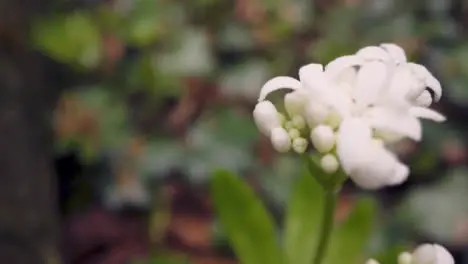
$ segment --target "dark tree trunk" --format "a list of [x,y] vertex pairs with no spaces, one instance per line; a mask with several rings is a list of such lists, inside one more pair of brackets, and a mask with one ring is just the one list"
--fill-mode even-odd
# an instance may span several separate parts
[[0,263],[17,264],[46,264],[59,263],[57,243],[56,192],[55,180],[52,164],[52,139],[51,120],[56,94],[55,89],[48,84],[44,58],[30,50],[27,36],[31,19],[48,4],[43,0],[0,0]]

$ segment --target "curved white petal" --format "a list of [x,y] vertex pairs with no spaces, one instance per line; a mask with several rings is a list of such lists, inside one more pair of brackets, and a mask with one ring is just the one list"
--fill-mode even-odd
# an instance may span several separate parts
[[323,67],[324,66],[320,64],[313,63],[303,66],[299,70],[299,75],[301,83],[305,86],[305,88],[310,90],[315,93],[322,91],[328,87],[328,81],[327,77],[324,72]]
[[291,77],[285,76],[279,76],[273,78],[268,81],[262,86],[258,100],[258,101],[262,101],[271,93],[278,90],[283,89],[289,89],[296,90],[301,88],[301,82]]
[[348,68],[356,66],[360,66],[363,62],[363,60],[359,57],[355,55],[347,55],[338,58],[328,63],[325,67],[325,72],[329,77],[330,78],[334,78],[344,70]]
[[275,106],[269,101],[264,101],[257,103],[253,111],[254,120],[256,124],[259,129],[264,135],[269,136],[273,128],[281,126],[281,121],[279,115]]
[[429,91],[425,90],[420,96],[416,98],[415,103],[417,105],[423,107],[429,107],[432,103],[432,97]]
[[[393,99],[400,100],[406,100],[409,96],[410,92],[416,90],[420,82],[414,77],[413,73],[410,68],[405,65],[400,65],[395,68],[394,73],[389,82],[390,82],[387,92],[389,96]],[[424,85],[420,85],[422,89],[424,89]],[[418,94],[414,96],[420,96]]]
[[418,141],[422,138],[422,129],[420,121],[413,115],[407,112],[384,107],[376,107],[369,111],[367,116],[372,127],[378,131],[386,133],[387,132],[394,133],[411,138],[412,139]]
[[360,49],[355,55],[366,61],[376,61],[374,60],[386,61],[390,59],[390,55],[383,48],[375,46],[370,46]]
[[349,115],[352,107],[352,99],[346,92],[346,91],[335,89],[330,89],[326,91],[326,93],[322,96],[321,100],[332,108],[339,116],[343,118]]
[[405,164],[398,162],[397,162],[394,169],[394,173],[392,176],[389,180],[388,185],[398,185],[406,181],[409,175],[409,168]]
[[409,110],[410,114],[417,118],[428,119],[437,122],[444,122],[446,119],[446,117],[434,110],[424,107],[411,107]]
[[366,147],[372,139],[372,131],[369,125],[360,119],[356,118],[349,118],[344,120],[343,120],[338,131],[336,146],[337,154],[344,171],[348,174],[357,166],[365,162],[369,159]]
[[439,245],[435,244],[423,244],[416,248],[412,255],[412,263],[417,264],[454,264],[454,260],[452,255],[443,247]]
[[439,101],[442,95],[442,88],[440,83],[430,72],[427,68],[422,65],[414,63],[407,63],[407,64],[413,72],[417,78],[423,81],[426,87],[430,88],[434,93],[434,99],[435,101]]
[[397,64],[406,62],[407,60],[404,50],[399,46],[395,44],[391,43],[384,43],[380,45],[380,46],[389,53],[391,57]]
[[381,62],[375,61],[364,64],[361,68],[358,73],[356,82],[356,86],[353,92],[353,98],[355,99],[357,107],[365,107],[376,102],[379,98],[381,92],[384,87],[385,82],[388,74],[386,65]]
[[299,89],[285,95],[284,100],[284,105],[286,110],[288,114],[291,118],[297,115],[301,115],[303,111],[308,99],[307,95],[303,89]]
[[394,185],[405,179],[404,171],[402,171],[398,161],[392,153],[385,149],[383,145],[375,142],[372,138],[372,130],[363,120],[357,119],[345,119],[340,127],[337,140],[337,153],[343,169],[356,184],[362,188],[369,189],[375,189],[383,187],[387,185]]
[[454,259],[450,252],[445,248],[437,244],[434,244],[434,247],[436,252],[437,264],[455,264]]
[[386,186],[398,184],[406,180],[406,177],[401,179],[401,182],[397,180],[401,173],[397,171],[399,163],[394,155],[383,147],[374,146],[372,150],[369,151],[369,161],[355,168],[349,176],[359,187],[372,190],[382,188]]

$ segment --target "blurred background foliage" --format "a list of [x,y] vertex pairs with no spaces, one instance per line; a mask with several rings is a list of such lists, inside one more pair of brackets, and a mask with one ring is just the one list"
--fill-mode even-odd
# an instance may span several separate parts
[[[448,116],[446,124],[426,124],[422,143],[404,142],[396,147],[397,151],[412,167],[411,179],[402,186],[364,194],[348,183],[337,211],[337,219],[346,220],[362,195],[373,197],[377,205],[371,216],[376,225],[366,236],[344,231],[343,247],[362,239],[366,249],[357,259],[363,261],[365,256],[375,256],[384,263],[393,263],[400,248],[429,240],[445,244],[455,253],[458,263],[468,263],[468,211],[466,191],[468,184],[466,137],[468,114],[468,3],[462,0],[194,0],[190,1],[170,0],[57,0],[53,13],[39,18],[34,23],[31,38],[33,48],[60,64],[61,71],[56,85],[64,89],[54,114],[58,171],[61,191],[61,204],[72,249],[68,257],[77,263],[216,263],[235,263],[235,259],[213,214],[207,188],[212,170],[221,167],[239,175],[251,185],[268,207],[279,231],[285,226],[282,221],[293,180],[302,174],[301,161],[292,155],[277,155],[255,128],[251,115],[261,84],[275,75],[297,75],[298,66],[314,61],[325,63],[338,56],[355,52],[359,47],[392,41],[404,47],[411,59],[424,64],[441,80],[445,93],[442,102],[435,107]],[[317,199],[310,199],[311,218],[319,217]],[[350,230],[359,230],[360,222],[350,220]]]

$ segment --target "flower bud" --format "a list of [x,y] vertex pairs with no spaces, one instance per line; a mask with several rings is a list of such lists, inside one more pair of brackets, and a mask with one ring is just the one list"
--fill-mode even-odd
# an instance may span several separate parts
[[328,126],[324,125],[319,125],[312,130],[311,135],[311,140],[314,146],[317,150],[318,152],[322,153],[326,153],[332,150],[335,144],[335,135],[332,128]]
[[306,150],[308,145],[308,141],[304,138],[299,137],[294,139],[293,140],[292,146],[294,150],[294,151],[300,154],[304,153]]
[[326,154],[328,155],[323,156],[320,162],[321,167],[323,170],[324,171],[329,174],[335,173],[338,169],[339,168],[339,164],[337,159],[334,155],[330,154]]
[[425,90],[425,91],[421,93],[422,94],[418,96],[415,101],[416,105],[423,107],[429,107],[432,103],[432,97],[429,91]]
[[401,253],[398,257],[398,264],[411,264],[412,262],[412,256],[411,254],[407,252],[405,252]]
[[298,129],[302,129],[306,127],[306,123],[303,117],[299,115],[297,115],[293,117],[291,121],[294,127]]
[[307,121],[309,125],[316,125],[325,122],[330,112],[329,108],[323,104],[316,102],[311,102],[305,106],[305,111],[306,121]]
[[290,150],[291,146],[291,140],[288,133],[284,128],[280,127],[275,127],[277,128],[272,129],[270,137],[271,142],[274,148],[279,152],[286,152]]
[[379,262],[374,259],[371,259],[367,260],[365,264],[381,264]]
[[293,139],[300,137],[300,133],[298,129],[293,128],[289,130],[288,133],[290,138]]
[[285,95],[284,100],[284,102],[285,108],[290,117],[296,116],[301,114],[307,101],[307,97],[302,93],[298,91],[294,91]]
[[253,116],[256,124],[260,131],[268,136],[273,128],[281,126],[280,116],[274,105],[269,101],[260,101],[255,107],[253,111]]
[[412,264],[454,264],[454,260],[452,255],[443,247],[439,245],[435,244],[423,244],[414,251],[412,255]]

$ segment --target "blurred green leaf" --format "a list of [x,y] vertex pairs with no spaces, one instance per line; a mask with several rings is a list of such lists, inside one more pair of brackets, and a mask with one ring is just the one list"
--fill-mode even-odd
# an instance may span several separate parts
[[45,19],[35,23],[32,31],[33,37],[33,41],[37,48],[44,52],[53,58],[64,63],[75,64],[89,68],[93,68],[97,66],[101,60],[103,51],[102,49],[101,36],[98,27],[89,13],[83,12],[76,12],[67,16],[58,16]]
[[325,259],[324,263],[329,264],[342,264],[344,259],[348,263],[353,264],[358,263],[362,263],[362,257],[365,248],[370,239],[375,221],[377,211],[377,207],[375,201],[371,199],[363,198],[357,202],[353,211],[345,222],[338,226],[332,234],[330,247]]
[[287,210],[284,243],[284,248],[286,263],[303,264],[310,264],[313,258],[321,227],[323,204],[323,191],[313,177],[306,172],[302,176],[296,179],[289,201]]
[[243,264],[257,264],[261,263],[276,264],[282,263],[282,256],[277,243],[277,239],[272,219],[261,202],[255,195],[250,187],[240,178],[225,170],[218,170],[213,175],[211,190],[217,214],[230,240],[231,244],[239,258]]

